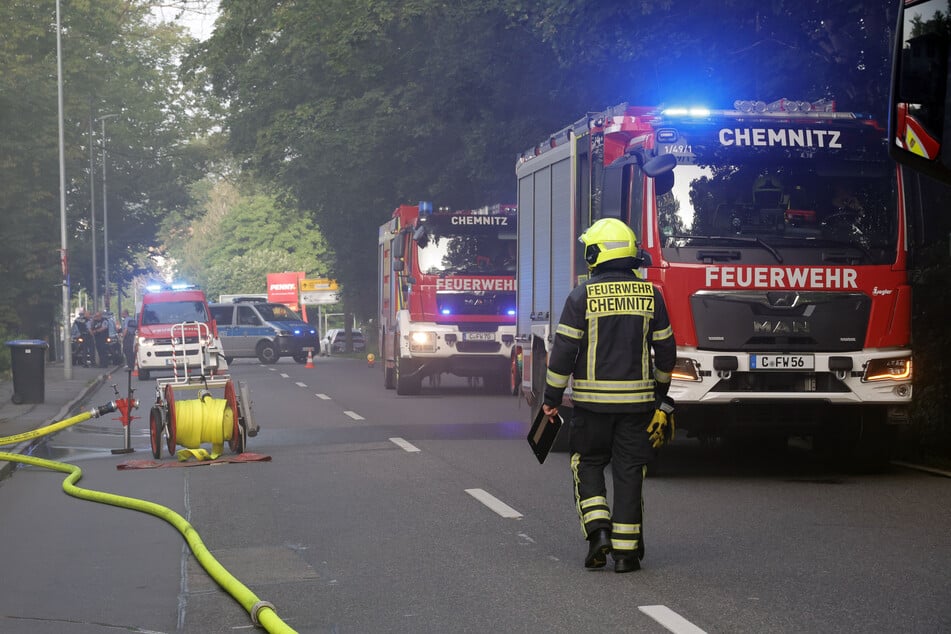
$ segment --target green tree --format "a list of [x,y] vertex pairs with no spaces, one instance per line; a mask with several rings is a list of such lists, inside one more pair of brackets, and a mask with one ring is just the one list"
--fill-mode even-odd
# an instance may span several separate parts
[[[141,255],[155,240],[157,221],[165,211],[187,204],[186,184],[200,175],[207,151],[204,143],[195,142],[210,121],[201,90],[191,90],[179,81],[174,68],[190,40],[179,28],[154,25],[148,1],[100,0],[96,2],[62,2],[62,25],[66,210],[70,278],[73,289],[92,287],[90,182],[101,177],[100,155],[105,140],[108,186],[110,279],[114,281],[140,265]],[[47,336],[60,320],[60,234],[55,1],[11,0],[0,5],[0,20],[5,26],[0,42],[0,209],[0,220],[9,239],[0,257],[0,274],[6,280],[0,291],[0,330],[21,332],[34,336]],[[96,182],[97,248],[103,249],[102,186]],[[118,115],[107,120],[105,139],[98,119],[107,114]],[[90,143],[95,160],[90,166]],[[99,282],[106,280],[100,269]]]
[[189,211],[194,218],[187,224],[181,223],[179,215],[170,216],[164,227],[166,253],[174,260],[174,267],[179,275],[203,288],[211,298],[224,293],[260,293],[266,291],[266,277],[268,273],[287,271],[322,272],[326,270],[329,258],[323,239],[310,217],[304,215],[293,205],[275,196],[259,193],[253,185],[242,185],[249,193],[242,193],[242,188],[227,180],[210,181],[206,180],[194,185],[193,193],[198,201],[195,205],[205,212]]

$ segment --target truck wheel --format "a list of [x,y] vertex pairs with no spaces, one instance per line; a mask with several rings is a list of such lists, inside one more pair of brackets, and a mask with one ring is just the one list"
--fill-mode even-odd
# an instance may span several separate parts
[[411,374],[415,369],[409,361],[400,358],[397,362],[395,371],[396,387],[397,394],[402,395],[415,395],[420,393],[421,389],[421,378],[417,375]]
[[384,365],[384,385],[385,389],[393,389],[396,387],[395,378],[395,369]]
[[256,352],[259,360],[262,364],[273,364],[277,362],[279,357],[275,347],[270,341],[263,341],[258,344]]
[[308,356],[306,352],[301,352],[293,356],[294,361],[300,364],[304,364],[307,360],[307,356]]
[[141,381],[145,381],[149,380],[150,376],[150,371],[148,370],[139,369],[138,374],[139,380]]

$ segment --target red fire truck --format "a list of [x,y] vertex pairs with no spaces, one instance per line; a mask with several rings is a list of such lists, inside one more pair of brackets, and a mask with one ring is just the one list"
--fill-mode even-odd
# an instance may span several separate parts
[[432,203],[423,202],[416,205],[400,205],[393,213],[392,219],[379,228],[379,274],[380,350],[384,367],[384,386],[401,394],[419,394],[423,378],[432,376],[436,383],[442,373],[481,378],[488,389],[513,390],[513,358],[515,323],[515,288],[517,217],[515,205],[500,205],[465,211],[433,210]]
[[[813,437],[817,444],[875,465],[887,458],[889,429],[907,421],[912,392],[911,309],[905,212],[916,204],[917,191],[888,158],[884,129],[863,115],[835,111],[834,102],[774,101],[737,101],[731,110],[618,107],[580,119],[525,153],[518,159],[519,253],[517,349],[523,359],[522,392],[535,408],[544,387],[546,358],[565,297],[587,272],[578,235],[599,217],[617,217],[630,224],[638,237],[645,263],[640,273],[660,288],[666,300],[679,350],[670,393],[677,403],[677,426],[702,439],[730,436]],[[675,169],[655,176],[657,164],[664,156]]]

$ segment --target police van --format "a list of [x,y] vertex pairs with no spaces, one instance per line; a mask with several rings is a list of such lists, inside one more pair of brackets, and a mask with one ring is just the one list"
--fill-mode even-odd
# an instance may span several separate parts
[[209,306],[215,320],[226,360],[230,363],[233,358],[256,358],[265,364],[276,363],[281,357],[289,356],[299,363],[306,363],[309,349],[315,354],[318,349],[317,330],[302,320],[299,315],[284,304],[266,302],[250,298],[240,298],[232,303],[216,303]]

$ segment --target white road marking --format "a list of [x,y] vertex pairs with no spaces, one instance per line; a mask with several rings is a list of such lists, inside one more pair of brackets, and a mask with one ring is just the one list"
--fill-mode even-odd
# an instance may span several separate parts
[[672,610],[663,605],[653,605],[651,606],[639,606],[639,610],[651,617],[669,631],[675,634],[706,634],[705,631],[696,626]]
[[308,386],[304,383],[300,382],[296,382],[296,385],[303,388],[305,388]]
[[285,373],[281,373],[280,376],[283,378],[289,378],[289,375]]
[[466,489],[465,492],[471,495],[490,509],[505,518],[521,518],[522,514],[517,511],[496,498],[487,492],[481,489]]
[[344,414],[355,420],[365,420],[364,417],[363,417],[356,413],[352,411],[344,411]]
[[415,446],[407,441],[403,439],[398,437],[389,438],[389,440],[406,451],[409,452],[420,452],[420,449]]
[[332,398],[325,394],[320,393],[316,393],[315,396],[322,400],[332,400],[330,399]]

